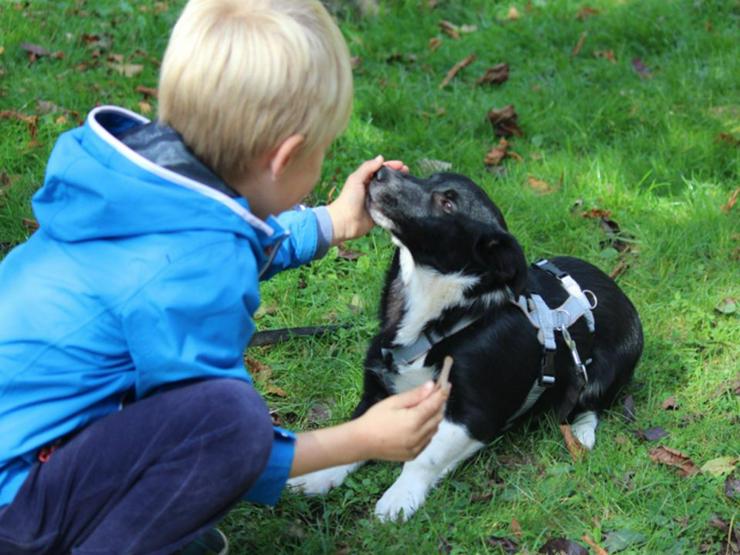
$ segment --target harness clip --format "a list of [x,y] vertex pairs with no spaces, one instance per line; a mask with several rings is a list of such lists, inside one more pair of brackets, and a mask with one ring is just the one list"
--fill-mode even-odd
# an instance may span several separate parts
[[550,387],[555,384],[554,365],[556,350],[552,349],[544,348],[541,363],[541,370],[538,382],[541,387]]

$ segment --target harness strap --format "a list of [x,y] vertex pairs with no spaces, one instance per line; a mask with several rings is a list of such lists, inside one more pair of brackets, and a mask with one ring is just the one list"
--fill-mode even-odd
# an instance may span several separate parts
[[458,323],[445,333],[439,333],[432,331],[426,331],[421,334],[416,341],[408,345],[389,348],[381,348],[381,352],[384,358],[389,352],[395,361],[404,364],[410,364],[431,350],[434,345],[455,334],[477,321],[482,317],[482,313],[473,316],[469,316],[460,320]]

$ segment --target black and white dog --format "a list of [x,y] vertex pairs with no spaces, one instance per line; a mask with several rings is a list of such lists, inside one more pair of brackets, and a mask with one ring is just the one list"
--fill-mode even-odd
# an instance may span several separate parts
[[[401,475],[376,504],[375,515],[384,520],[409,517],[420,507],[434,483],[497,436],[522,414],[534,409],[552,408],[563,422],[570,422],[574,436],[589,450],[594,446],[598,413],[613,401],[620,388],[628,382],[642,352],[643,340],[640,318],[631,302],[609,277],[586,261],[560,256],[545,264],[528,266],[522,248],[508,230],[501,211],[474,182],[457,174],[435,174],[426,181],[383,168],[369,186],[367,208],[376,223],[390,232],[397,247],[382,294],[380,331],[373,339],[366,358],[363,396],[353,416],[357,417],[389,394],[405,391],[438,376],[445,355],[455,358],[450,378],[452,388],[444,419],[430,444],[412,461],[405,463]],[[359,463],[322,470],[291,480],[288,484],[310,494],[321,494],[340,484]],[[556,323],[549,326],[551,341],[547,347],[545,317],[529,314],[533,292],[551,308]],[[568,321],[566,313],[581,305],[573,300],[565,284],[575,282],[579,299],[586,300],[585,312]]]

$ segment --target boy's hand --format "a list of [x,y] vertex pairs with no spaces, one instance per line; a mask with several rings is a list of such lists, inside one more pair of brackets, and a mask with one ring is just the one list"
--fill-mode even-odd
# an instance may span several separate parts
[[400,161],[384,161],[382,155],[361,164],[358,169],[348,177],[337,199],[327,206],[332,221],[334,232],[332,244],[335,245],[343,241],[363,236],[371,230],[374,224],[365,207],[365,199],[368,186],[374,174],[384,165],[398,171],[408,173],[408,167]]
[[449,394],[449,387],[438,387],[432,382],[428,382],[407,392],[389,397],[373,406],[362,416],[353,422],[356,426],[356,432],[363,440],[368,450],[366,458],[370,458],[394,461],[404,461],[413,459],[428,445],[443,418],[445,404]]

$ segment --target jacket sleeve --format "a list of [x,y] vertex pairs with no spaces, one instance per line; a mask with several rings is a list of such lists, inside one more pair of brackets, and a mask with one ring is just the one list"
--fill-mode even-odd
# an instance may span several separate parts
[[[170,263],[128,300],[122,308],[121,321],[136,370],[136,397],[140,398],[166,385],[185,380],[215,378],[231,378],[251,381],[243,361],[243,352],[254,330],[251,315],[259,304],[256,262],[248,249],[228,241],[223,244],[211,244]],[[288,431],[275,427],[272,450],[266,468],[246,496],[251,501],[272,504],[277,502],[288,478],[294,455],[294,435]]]
[[330,247],[333,237],[333,228],[330,216],[326,207],[307,208],[303,206],[298,206],[293,209],[282,213],[276,218],[281,227],[288,232],[288,236],[280,245],[269,267],[261,279],[268,279],[277,273],[286,269],[293,268],[324,256]]

